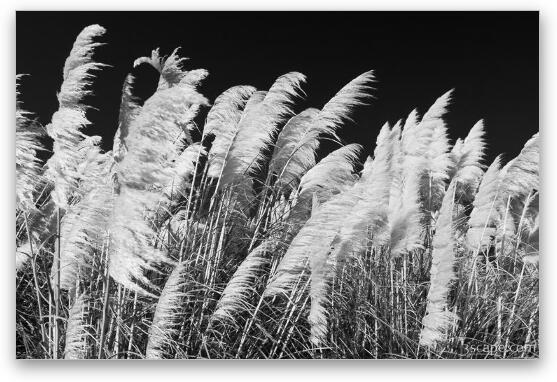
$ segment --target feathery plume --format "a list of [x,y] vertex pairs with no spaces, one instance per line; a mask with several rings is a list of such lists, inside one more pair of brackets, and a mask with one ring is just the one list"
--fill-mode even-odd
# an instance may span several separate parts
[[179,56],[178,52],[180,48],[178,47],[167,57],[161,57],[159,47],[153,50],[150,57],[141,57],[136,59],[133,64],[134,68],[144,63],[146,63],[150,65],[160,73],[160,76],[157,91],[167,89],[180,83],[188,73],[182,68],[183,64],[188,58]]
[[[250,86],[236,86],[227,90],[218,96],[208,114],[203,133],[204,136],[213,135],[214,139],[208,157],[208,176],[215,178],[220,177],[221,172],[232,142],[238,131],[238,124],[248,100],[252,99],[254,94],[257,94],[256,89]],[[264,98],[265,93],[261,93],[261,99]]]
[[426,152],[426,169],[429,174],[430,182],[424,182],[424,187],[428,190],[423,192],[424,197],[427,195],[429,211],[437,211],[440,207],[441,202],[444,194],[450,166],[449,153],[449,143],[447,135],[447,128],[442,118],[446,114],[448,105],[451,99],[453,90],[450,90],[435,101],[435,102],[424,115],[418,127],[419,130],[427,131],[428,145]]
[[[508,244],[515,241],[520,238],[523,232],[517,232],[517,229],[521,231],[524,225],[524,213],[528,211],[528,206],[536,192],[540,189],[539,174],[539,133],[536,133],[532,138],[528,140],[518,156],[507,163],[502,169],[500,175],[501,181],[501,191],[498,195],[495,206],[497,219],[496,223],[495,244],[500,253],[513,250],[514,245],[506,245],[501,248],[505,242]],[[515,226],[515,221],[518,222],[518,227]]]
[[396,135],[392,134],[388,124],[385,124],[378,135],[376,148],[374,152],[374,159],[369,170],[369,177],[364,177],[356,184],[358,201],[343,222],[338,237],[334,240],[337,242],[335,256],[342,259],[352,252],[358,252],[364,249],[369,227],[373,233],[375,245],[379,246],[384,244],[376,234],[386,226],[392,175],[393,145]]
[[106,32],[100,25],[92,25],[85,28],[77,37],[69,56],[66,60],[63,72],[63,82],[58,96],[59,108],[52,117],[51,123],[46,127],[49,136],[54,140],[52,157],[47,161],[46,177],[55,184],[52,197],[59,208],[65,209],[72,195],[75,191],[81,175],[77,168],[92,152],[98,151],[96,143],[83,146],[84,141],[94,143],[81,130],[89,123],[85,115],[85,107],[81,102],[85,96],[91,92],[90,85],[92,76],[91,72],[99,69],[104,65],[92,61],[93,50],[101,44],[92,41]]
[[496,201],[501,190],[500,163],[500,157],[497,157],[486,171],[483,177],[473,203],[474,207],[470,215],[470,218],[468,223],[469,227],[466,239],[470,248],[474,250],[479,250],[488,246],[495,234],[496,230],[496,222],[497,216]]
[[331,273],[335,266],[334,259],[329,255],[335,248],[337,235],[348,213],[352,212],[358,201],[359,188],[357,182],[353,187],[335,196],[317,208],[292,242],[277,270],[275,277],[267,288],[266,293],[270,295],[285,291],[300,277],[304,276],[309,265],[311,276],[310,290],[311,306],[308,320],[311,326],[311,334],[310,341],[318,346],[327,332],[327,314],[325,306],[327,288]]
[[[402,143],[397,123],[393,129],[393,149],[392,170],[393,176],[390,190],[388,219],[390,230],[390,246],[391,256],[395,258],[422,247],[421,233],[423,229],[421,226],[422,215],[421,214],[421,206],[419,194],[420,190],[420,178],[425,168],[424,161],[406,162],[402,148]],[[405,124],[407,129],[415,125],[415,114],[411,114]]]
[[323,202],[330,198],[331,193],[338,193],[352,186],[357,177],[354,173],[354,167],[362,150],[362,146],[358,144],[349,144],[334,151],[320,161],[301,178],[299,189],[298,204],[301,200],[310,199],[313,194],[317,195],[319,202]]
[[281,188],[286,187],[293,189],[297,188],[300,177],[304,175],[309,169],[315,165],[315,152],[319,145],[318,135],[311,129],[315,125],[315,120],[320,111],[310,107],[289,120],[279,134],[269,166],[269,173],[277,175],[277,187]]
[[447,308],[447,299],[451,281],[455,278],[454,267],[455,255],[454,248],[455,244],[453,223],[452,219],[454,200],[455,184],[453,181],[445,194],[437,221],[435,225],[436,229],[432,244],[433,249],[432,254],[432,263],[430,271],[430,287],[428,292],[426,314],[422,320],[423,328],[420,334],[420,345],[424,346],[433,347],[444,339],[451,323],[456,320],[456,315]]
[[[308,259],[317,257],[322,258],[324,253],[328,253],[331,245],[347,213],[356,204],[357,200],[354,195],[353,187],[334,196],[328,201],[319,206],[294,238],[288,249],[268,283],[264,295],[269,296],[274,296],[282,293],[286,294],[299,277],[303,277],[308,269]],[[316,263],[314,268],[318,268]]]
[[536,133],[532,138],[528,140],[518,156],[505,165],[502,170],[503,182],[509,195],[513,197],[523,197],[528,195],[531,191],[540,189],[539,176],[539,133]]
[[324,106],[319,114],[318,120],[318,124],[324,132],[329,134],[335,137],[334,133],[338,127],[342,125],[346,120],[350,120],[350,115],[353,109],[357,106],[365,104],[365,100],[371,98],[370,91],[375,89],[369,85],[375,81],[374,71],[367,71],[355,78],[346,85]]
[[284,128],[279,136],[270,165],[270,173],[275,172],[279,178],[279,184],[289,186],[296,189],[298,180],[310,168],[315,165],[315,152],[319,145],[319,137],[329,136],[338,141],[336,130],[342,125],[345,120],[350,120],[350,114],[354,107],[364,104],[365,99],[371,97],[368,91],[373,89],[368,84],[374,81],[373,71],[368,71],[359,76],[346,85],[319,111],[310,108],[291,119]]
[[88,325],[86,319],[89,314],[89,306],[88,308],[89,296],[83,292],[74,302],[69,312],[65,340],[64,358],[73,360],[86,359],[88,346],[87,341],[90,325]]
[[[310,289],[311,305],[308,320],[311,326],[311,334],[310,341],[318,347],[324,340],[327,332],[327,314],[325,306],[328,300],[328,285],[334,268],[348,257],[359,253],[365,249],[370,232],[375,246],[380,246],[386,243],[384,230],[387,226],[387,217],[392,171],[393,140],[397,137],[391,131],[388,124],[385,124],[378,135],[376,148],[374,154],[375,158],[369,171],[369,176],[363,177],[355,184],[354,188],[347,192],[347,196],[352,206],[344,212],[344,216],[337,220],[332,240],[327,236],[324,241],[327,247],[313,253],[309,260],[311,271],[311,280]],[[315,214],[320,215],[321,208]]]
[[450,153],[451,164],[449,178],[458,177],[460,183],[471,185],[475,184],[481,176],[483,171],[481,163],[485,154],[485,133],[483,120],[480,120],[473,126],[464,141],[458,139]]
[[238,131],[231,145],[222,173],[221,181],[219,185],[221,188],[230,184],[242,185],[241,189],[248,195],[251,194],[251,189],[252,182],[250,176],[259,169],[262,162],[261,151],[269,146],[280,123],[291,114],[291,106],[294,98],[299,96],[300,86],[305,80],[305,76],[299,73],[293,72],[279,77],[271,87],[263,100],[256,104],[245,113],[239,122]]
[[39,124],[31,119],[31,114],[21,108],[21,103],[19,99],[19,82],[23,75],[16,75],[16,145],[15,149],[16,159],[16,203],[18,209],[27,212],[34,208],[34,199],[33,195],[42,179],[40,161],[37,157],[37,152],[45,150],[40,141],[43,132]]
[[268,239],[252,250],[237,269],[224,289],[218,302],[215,310],[211,317],[210,321],[217,319],[220,320],[233,320],[235,314],[249,310],[251,308],[248,300],[253,291],[253,287],[258,276],[262,269],[269,265],[270,258],[269,254],[275,252],[279,246],[279,242],[274,239]]
[[165,347],[172,342],[172,338],[177,334],[178,328],[176,326],[180,318],[179,314],[182,306],[182,301],[186,294],[184,290],[186,281],[186,263],[183,262],[176,265],[165,284],[157,303],[152,323],[149,328],[148,341],[146,351],[146,359],[159,359],[164,358]]
[[160,90],[147,100],[136,118],[131,123],[127,140],[128,152],[118,166],[118,177],[120,192],[115,201],[111,222],[111,240],[109,262],[109,273],[118,282],[129,289],[149,294],[143,287],[152,285],[142,272],[153,268],[154,264],[168,261],[163,251],[152,246],[156,234],[144,216],[155,211],[157,206],[164,202],[164,194],[157,192],[171,182],[175,174],[174,163],[178,157],[180,148],[176,143],[183,133],[180,121],[191,120],[195,116],[192,112],[193,106],[209,104],[206,99],[188,84],[178,84],[169,88]]
[[451,182],[456,179],[455,191],[454,226],[457,238],[465,235],[467,228],[468,215],[471,208],[474,197],[480,183],[485,167],[482,163],[485,153],[485,133],[483,120],[480,120],[473,126],[464,140],[458,138],[449,155],[451,163],[448,175]]
[[[87,268],[92,266],[94,252],[100,249],[106,237],[113,200],[113,184],[111,180],[110,169],[113,162],[110,153],[102,155],[88,166],[88,185],[83,185],[83,189],[87,191],[84,195],[76,204],[72,204],[61,220],[60,237],[60,289],[73,290],[76,285],[76,280],[83,278],[91,272],[86,272]],[[51,278],[55,277],[57,270],[52,267]]]
[[[292,231],[295,238],[268,282],[265,292],[265,296],[273,296],[287,291],[297,278],[307,270],[309,253],[305,252],[312,247],[304,247],[305,243],[309,243],[313,240],[323,244],[327,239],[319,240],[319,225],[323,219],[328,225],[329,231],[334,232],[333,226],[338,223],[338,220],[327,220],[333,213],[343,217],[346,211],[339,209],[337,205],[356,203],[351,196],[346,201],[339,196],[350,190],[355,179],[353,172],[355,162],[361,149],[361,145],[354,144],[343,147],[333,152],[323,159],[302,178],[299,194],[291,211],[288,216],[287,221],[295,227]],[[310,215],[314,196],[321,205]]]
[[391,210],[388,218],[390,229],[390,244],[391,256],[395,258],[422,247],[421,233],[423,229],[421,225],[422,218],[421,207],[419,196],[420,184],[418,174],[412,173],[406,178],[402,187],[402,191],[398,205]]

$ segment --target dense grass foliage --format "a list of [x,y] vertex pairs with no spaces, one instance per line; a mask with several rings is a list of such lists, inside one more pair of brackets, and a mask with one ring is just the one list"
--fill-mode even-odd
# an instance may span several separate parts
[[[105,66],[92,58],[105,29],[95,24],[81,31],[65,64],[58,98],[60,107],[44,130],[18,101],[16,113],[17,358],[111,358],[530,358],[538,356],[539,134],[527,141],[521,153],[504,165],[499,157],[492,163],[484,163],[485,137],[483,121],[474,125],[467,136],[450,144],[444,119],[453,92],[444,93],[422,116],[415,110],[394,125],[385,124],[379,132],[373,154],[367,156],[359,145],[341,143],[338,133],[354,109],[370,103],[374,78],[371,70],[355,78],[324,104],[295,113],[306,79],[303,74],[294,72],[281,75],[267,91],[239,85],[208,101],[198,89],[208,72],[202,69],[186,70],[177,50],[165,58],[156,50],[133,65],[150,65],[161,74],[156,92],[143,103],[132,95],[135,78],[130,73],[123,86],[118,127],[112,152],[101,152],[100,137],[88,137],[85,96],[93,91],[94,75]],[[53,140],[53,152],[45,164],[39,161],[43,131]],[[316,151],[325,139],[338,147],[319,161]],[[209,111],[202,125],[196,117],[203,107]]]

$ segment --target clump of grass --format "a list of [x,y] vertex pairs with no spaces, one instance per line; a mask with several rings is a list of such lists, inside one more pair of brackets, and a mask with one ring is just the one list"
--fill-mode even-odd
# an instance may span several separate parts
[[[416,109],[393,126],[385,124],[379,132],[373,155],[365,158],[360,145],[341,143],[338,133],[355,108],[362,107],[372,98],[373,72],[358,75],[327,102],[296,114],[294,105],[302,95],[305,76],[299,73],[283,74],[265,91],[243,84],[226,90],[212,103],[201,94],[200,85],[208,73],[205,69],[186,70],[177,50],[162,58],[158,49],[134,62],[134,66],[149,64],[161,74],[157,91],[142,104],[133,94],[134,77],[130,72],[124,84],[113,151],[101,152],[98,137],[86,136],[83,96],[94,89],[93,73],[104,66],[92,60],[104,28],[90,25],[79,35],[64,68],[59,107],[46,131],[55,142],[53,156],[44,164],[39,159],[41,127],[17,104],[16,150],[17,170],[17,340],[17,358],[529,358],[538,356],[539,159],[538,134],[528,141],[520,154],[502,167],[501,158],[484,164],[485,134],[483,120],[474,125],[466,138],[451,145],[444,120],[453,92],[446,92],[420,117]],[[338,147],[320,160],[316,153],[322,140],[334,141]],[[204,125],[198,126],[194,119],[202,108],[210,108]]]

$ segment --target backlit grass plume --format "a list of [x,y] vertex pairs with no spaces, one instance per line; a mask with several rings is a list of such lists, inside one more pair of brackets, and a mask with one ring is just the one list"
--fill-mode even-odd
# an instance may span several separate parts
[[435,225],[435,234],[433,238],[432,263],[430,271],[430,284],[427,297],[427,303],[426,314],[422,321],[423,328],[420,334],[420,344],[425,346],[434,347],[438,342],[442,342],[446,337],[449,330],[457,318],[448,303],[449,288],[455,277],[454,268],[455,264],[455,252],[454,227],[452,218],[455,190],[455,183],[451,183],[446,192],[442,203],[440,213]]
[[164,87],[146,101],[137,117],[131,122],[127,139],[128,152],[118,166],[119,193],[115,200],[111,225],[111,238],[109,272],[114,279],[129,288],[143,291],[146,286],[152,285],[144,275],[145,271],[154,270],[154,265],[165,261],[166,257],[164,251],[153,246],[153,241],[156,236],[154,229],[145,218],[145,214],[154,211],[164,196],[161,192],[166,185],[170,184],[175,174],[174,163],[179,157],[180,145],[175,144],[183,135],[180,121],[193,120],[197,111],[195,105],[205,105],[209,102],[189,84],[180,82],[171,87]]
[[[41,182],[41,165],[37,156],[39,152],[45,150],[39,138],[44,134],[42,128],[33,118],[32,114],[24,110],[20,101],[16,99],[16,135],[15,145],[16,159],[16,202],[19,209],[27,211],[34,206],[34,193]],[[16,98],[20,95],[19,88],[22,75],[16,76]]]
[[87,323],[91,313],[89,305],[91,302],[90,297],[82,293],[73,303],[69,311],[65,342],[64,358],[76,360],[88,358],[88,340],[90,340],[92,328]]
[[164,358],[166,348],[173,340],[177,333],[179,322],[180,306],[187,292],[185,292],[187,276],[185,273],[187,270],[186,264],[182,263],[176,265],[165,284],[157,303],[152,323],[149,329],[149,334],[146,351],[146,358],[151,359],[155,359]]
[[80,163],[84,161],[91,150],[96,150],[94,144],[84,145],[88,138],[82,131],[90,123],[85,116],[87,106],[82,103],[85,96],[92,92],[91,83],[93,72],[105,66],[92,60],[94,50],[102,44],[94,41],[105,33],[105,29],[97,24],[85,28],[77,37],[63,68],[63,82],[58,96],[59,110],[53,114],[51,122],[46,128],[49,136],[54,140],[53,147],[53,154],[47,163],[48,170],[45,174],[54,185],[53,199],[60,208],[66,208],[70,198],[77,188],[77,182],[85,175],[79,172]]
[[305,80],[305,76],[296,72],[292,72],[279,77],[271,87],[263,99],[251,108],[246,107],[243,115],[238,123],[238,132],[231,143],[228,155],[222,171],[221,180],[219,184],[221,188],[229,184],[240,185],[239,191],[246,200],[250,200],[252,182],[250,176],[260,169],[264,156],[263,150],[267,148],[273,141],[276,130],[292,112],[290,107],[299,95],[301,85]]
[[[208,114],[205,128],[203,132],[204,136],[214,136],[209,156],[208,176],[215,178],[219,178],[232,143],[238,131],[238,124],[243,114],[244,108],[254,93],[256,89],[250,86],[237,86],[227,90],[217,97],[214,104]],[[262,93],[256,93],[264,96]]]

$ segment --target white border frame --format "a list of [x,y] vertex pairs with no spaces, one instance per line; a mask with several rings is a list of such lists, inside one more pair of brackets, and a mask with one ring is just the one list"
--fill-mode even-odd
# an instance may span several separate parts
[[[556,77],[550,68],[557,68],[556,56],[557,42],[557,0],[458,0],[449,2],[427,0],[413,1],[395,0],[366,2],[352,0],[332,1],[269,0],[262,2],[235,0],[231,2],[208,0],[193,2],[159,0],[140,4],[135,0],[117,1],[104,0],[88,1],[16,1],[4,0],[1,5],[3,51],[1,87],[3,117],[0,166],[5,185],[1,188],[2,222],[2,284],[3,300],[9,302],[0,316],[0,326],[2,333],[1,356],[3,380],[34,380],[42,382],[71,380],[100,382],[108,380],[137,381],[160,381],[221,378],[226,381],[309,380],[339,380],[356,379],[367,380],[402,379],[413,382],[500,380],[511,381],[554,380],[557,370],[553,343],[557,344],[555,325],[557,321],[554,292],[557,288],[555,245],[551,237],[556,230],[557,204],[556,175],[557,155],[556,140],[557,122],[555,116],[557,97]],[[14,90],[15,58],[15,10],[256,10],[540,10],[540,129],[542,140],[542,195],[541,199],[542,239],[541,331],[541,359],[522,361],[354,361],[233,361],[123,362],[113,361],[55,362],[15,360],[15,317],[13,309],[15,305],[13,269],[14,238],[15,182],[14,114],[15,102]]]

